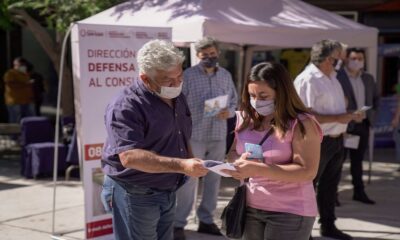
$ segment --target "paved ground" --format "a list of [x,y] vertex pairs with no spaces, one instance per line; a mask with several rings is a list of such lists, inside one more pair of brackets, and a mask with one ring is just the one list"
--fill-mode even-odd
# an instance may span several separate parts
[[[400,165],[394,162],[394,149],[378,149],[375,154],[371,184],[367,185],[367,191],[371,198],[377,201],[377,205],[369,206],[351,200],[352,191],[347,162],[344,167],[343,177],[340,187],[340,199],[342,206],[336,209],[338,218],[337,226],[358,239],[400,239],[400,172],[396,171]],[[0,240],[37,240],[50,239],[51,231],[53,184],[51,179],[27,180],[19,176],[19,156],[15,153],[0,152]],[[83,192],[81,183],[76,179],[68,182],[62,181],[57,182],[56,227],[56,232],[62,233],[62,239],[84,239]],[[226,177],[222,183],[216,216],[219,216],[223,207],[229,199],[233,192],[233,187],[236,182]],[[196,233],[197,224],[192,219],[187,227],[187,240],[194,240],[205,239],[210,240],[226,239],[222,237],[213,237]],[[314,239],[324,239],[319,236],[319,225],[315,223],[313,231]],[[216,217],[216,223],[220,224],[219,218]]]

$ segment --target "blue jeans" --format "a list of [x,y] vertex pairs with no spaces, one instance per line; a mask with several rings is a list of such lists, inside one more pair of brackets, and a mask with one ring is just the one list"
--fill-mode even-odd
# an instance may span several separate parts
[[111,178],[104,174],[103,187],[101,194],[101,201],[105,210],[106,213],[112,213],[112,202],[113,194],[114,190],[113,181]]
[[34,109],[33,104],[16,104],[14,105],[7,105],[7,107],[9,118],[9,123],[19,123],[20,121],[23,117],[34,116]]
[[[197,215],[200,221],[207,224],[213,223],[214,212],[216,208],[221,176],[210,171],[203,178],[203,190],[202,199],[197,211]],[[194,194],[198,178],[190,178],[177,192],[177,207],[174,226],[177,227],[184,227],[187,223],[187,219],[192,209],[195,197]],[[191,145],[194,156],[201,159],[208,160],[214,160],[223,161],[225,157],[226,140],[216,141],[202,142],[191,140]]]
[[116,240],[173,240],[173,224],[175,209],[175,192],[165,191],[158,191],[153,189],[121,183],[109,178],[110,182],[113,187],[112,202],[113,226],[114,235]]

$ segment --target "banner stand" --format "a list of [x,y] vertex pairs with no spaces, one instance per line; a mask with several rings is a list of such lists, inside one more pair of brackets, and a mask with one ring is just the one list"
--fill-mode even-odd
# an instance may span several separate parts
[[[55,138],[54,140],[55,146],[58,146],[59,142],[59,132],[60,110],[61,100],[62,88],[63,78],[64,64],[66,45],[68,38],[70,35],[72,28],[76,23],[72,23],[68,29],[65,35],[63,40],[59,71],[59,78],[57,98],[56,114],[55,129]],[[55,229],[55,223],[56,201],[56,193],[58,173],[58,147],[54,148],[53,169],[53,196],[52,219],[52,232],[51,239],[58,240],[64,240],[60,236],[56,236]]]
[[[171,40],[172,29],[164,27],[151,27],[92,24],[85,24],[80,21],[71,24],[63,40],[60,65],[56,120],[56,131],[54,143],[59,145],[59,138],[62,88],[66,46],[69,37],[71,41],[72,65],[74,89],[75,119],[75,129],[77,137],[80,173],[84,194],[84,228],[85,232],[84,239],[103,240],[113,240],[112,227],[112,215],[105,211],[100,198],[104,174],[101,169],[101,156],[103,144],[106,137],[106,131],[102,120],[106,106],[118,92],[124,89],[138,79],[138,69],[136,57],[137,51],[149,40],[156,39]],[[70,238],[63,236],[68,233],[56,232],[56,201],[58,170],[58,161],[54,161],[53,174],[53,199],[51,240],[65,240]],[[58,159],[59,153],[57,147],[54,151],[54,159]]]

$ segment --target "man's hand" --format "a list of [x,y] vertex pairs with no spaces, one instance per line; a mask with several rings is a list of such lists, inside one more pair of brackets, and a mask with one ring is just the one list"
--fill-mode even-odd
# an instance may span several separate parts
[[182,161],[183,167],[183,173],[186,175],[193,177],[200,177],[205,175],[208,173],[208,169],[203,166],[203,161],[200,159],[196,158],[192,158],[190,159],[184,160]]
[[366,113],[364,112],[354,112],[353,115],[353,120],[358,123],[361,123],[366,116]]
[[226,108],[222,110],[218,113],[217,118],[221,120],[225,120],[229,118],[229,110]]
[[354,120],[355,114],[353,113],[343,113],[345,114],[341,114],[337,115],[337,122],[344,124],[346,124],[353,120]]
[[395,129],[397,128],[399,123],[400,117],[400,115],[395,115],[392,120],[391,122],[391,126]]

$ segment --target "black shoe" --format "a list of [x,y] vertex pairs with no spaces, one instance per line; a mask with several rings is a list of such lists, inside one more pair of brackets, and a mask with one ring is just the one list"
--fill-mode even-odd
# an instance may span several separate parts
[[200,233],[202,233],[214,235],[222,235],[219,228],[218,227],[215,223],[207,224],[200,221],[199,226],[197,231]]
[[321,225],[320,232],[321,235],[325,237],[328,237],[343,240],[352,240],[353,238],[349,235],[336,228],[337,227],[333,224],[328,224],[330,225]]
[[184,228],[176,227],[174,229],[174,240],[186,240],[184,232]]
[[354,192],[353,196],[353,200],[363,202],[361,203],[370,204],[375,204],[375,201],[374,201],[370,199],[369,198],[364,191],[360,192]]

